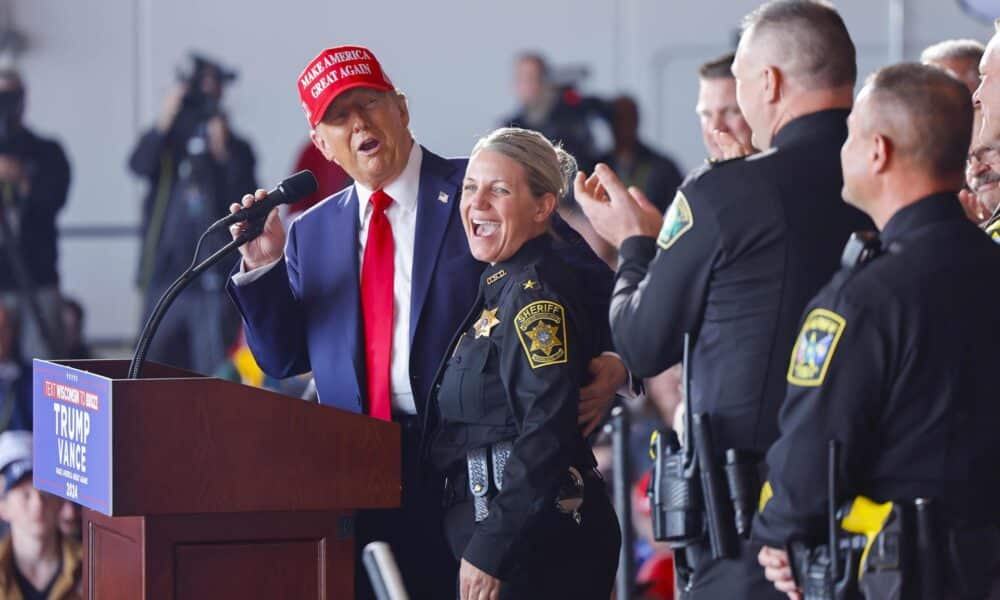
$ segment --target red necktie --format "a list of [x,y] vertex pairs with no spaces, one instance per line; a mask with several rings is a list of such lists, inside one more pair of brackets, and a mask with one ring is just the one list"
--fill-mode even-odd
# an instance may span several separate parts
[[383,190],[377,190],[369,198],[373,206],[363,258],[361,282],[361,296],[365,338],[369,414],[377,419],[391,420],[390,383],[390,369],[393,320],[394,256],[394,242],[391,226],[384,212],[393,201]]

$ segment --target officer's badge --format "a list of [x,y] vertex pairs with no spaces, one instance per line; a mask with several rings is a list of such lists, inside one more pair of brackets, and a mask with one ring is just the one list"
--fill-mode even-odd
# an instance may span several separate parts
[[665,215],[663,224],[657,240],[658,246],[664,250],[669,249],[679,238],[693,227],[693,215],[688,202],[682,191],[677,191],[674,199]]
[[788,382],[799,386],[812,387],[821,385],[846,323],[843,317],[829,310],[818,308],[812,310],[807,316],[793,350],[787,377]]
[[522,288],[525,290],[529,290],[534,289],[537,287],[537,282],[533,280],[529,279],[522,284]]
[[478,339],[482,337],[489,337],[492,329],[494,327],[500,323],[500,321],[497,317],[497,309],[488,310],[485,308],[482,312],[481,316],[476,322],[474,326],[475,330],[475,339]]
[[533,369],[545,366],[566,363],[568,354],[564,308],[560,304],[549,301],[537,301],[529,304],[520,310],[515,319],[515,327],[529,363]]

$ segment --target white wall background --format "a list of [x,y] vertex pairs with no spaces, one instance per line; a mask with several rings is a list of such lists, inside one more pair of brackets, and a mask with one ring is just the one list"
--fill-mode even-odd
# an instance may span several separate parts
[[[60,246],[64,290],[82,299],[89,313],[88,335],[100,338],[130,338],[138,327],[138,298],[132,286],[139,242],[133,237],[87,237],[73,234],[77,226],[136,226],[143,185],[126,172],[125,160],[141,130],[153,123],[161,98],[173,83],[176,64],[188,49],[198,49],[241,71],[226,100],[235,128],[252,142],[258,155],[258,180],[268,187],[287,174],[308,130],[296,97],[295,77],[308,60],[324,46],[356,42],[373,48],[396,84],[409,94],[414,133],[422,143],[442,154],[460,155],[514,107],[509,88],[511,58],[521,49],[536,49],[549,56],[554,65],[581,64],[591,69],[583,91],[605,95],[628,92],[640,98],[646,140],[673,155],[686,169],[700,162],[703,153],[694,112],[696,68],[701,62],[731,48],[738,19],[758,3],[753,0],[507,0],[500,2],[431,0],[346,2],[329,0],[13,0],[16,27],[28,35],[30,47],[19,61],[29,88],[27,121],[39,132],[61,140],[74,168],[69,202],[59,221],[68,231]],[[993,28],[964,15],[953,0],[839,0],[838,4],[858,47],[862,75],[887,62],[890,2],[904,7],[903,57],[913,59],[926,44],[953,37],[988,38]]]

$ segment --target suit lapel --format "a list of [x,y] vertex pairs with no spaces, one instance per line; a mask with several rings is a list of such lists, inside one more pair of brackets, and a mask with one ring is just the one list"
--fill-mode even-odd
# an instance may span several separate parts
[[332,272],[342,271],[331,279],[339,289],[330,291],[337,295],[342,295],[345,301],[336,303],[344,312],[336,317],[337,322],[348,324],[343,334],[347,337],[345,347],[353,348],[352,359],[358,388],[362,401],[362,411],[366,404],[366,378],[363,327],[360,305],[360,276],[358,254],[360,245],[359,234],[360,229],[357,193],[352,185],[349,192],[337,203],[333,221],[327,241],[326,259],[328,267]]
[[455,171],[455,166],[424,148],[420,175],[411,296],[411,308],[409,337],[412,349],[413,340],[445,235],[450,220],[457,209],[459,198],[457,181],[451,179]]

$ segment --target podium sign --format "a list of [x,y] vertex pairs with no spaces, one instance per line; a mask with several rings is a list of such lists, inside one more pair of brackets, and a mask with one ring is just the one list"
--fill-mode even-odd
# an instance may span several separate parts
[[48,361],[35,359],[33,373],[34,484],[37,488],[110,516],[112,512],[112,477],[111,452],[112,410],[112,379]]

